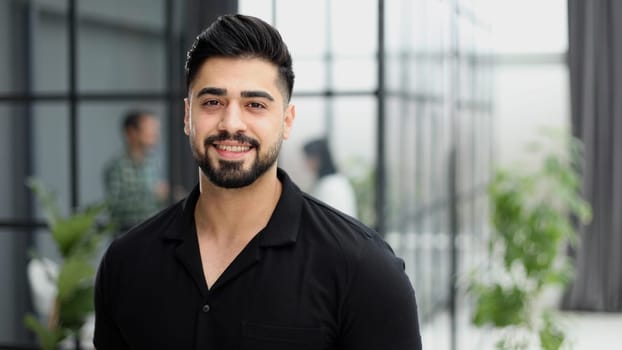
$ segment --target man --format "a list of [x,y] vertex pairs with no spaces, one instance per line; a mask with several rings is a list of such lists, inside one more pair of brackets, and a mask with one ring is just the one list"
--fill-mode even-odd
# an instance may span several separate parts
[[260,19],[239,15],[222,16],[198,37],[187,55],[186,68],[185,131],[199,168],[199,184],[185,200],[165,210],[112,243],[99,268],[95,291],[96,320],[94,344],[98,350],[118,349],[342,349],[353,350],[380,349],[409,350],[421,348],[414,292],[403,269],[403,264],[378,235],[358,222],[302,193],[276,163],[282,141],[289,138],[295,115],[295,107],[289,103],[294,81],[291,57],[278,32]]
[[168,186],[157,178],[158,169],[151,153],[159,141],[159,121],[151,112],[140,110],[134,110],[127,113],[123,121],[122,128],[125,141],[125,150],[123,154],[111,160],[105,165],[103,173],[104,187],[111,218],[118,232],[123,232],[157,212],[166,202],[168,194]]

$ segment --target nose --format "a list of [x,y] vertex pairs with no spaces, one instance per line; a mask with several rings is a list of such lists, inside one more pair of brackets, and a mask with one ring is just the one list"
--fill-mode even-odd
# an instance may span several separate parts
[[242,117],[242,112],[240,108],[237,104],[232,103],[227,106],[224,111],[220,121],[218,125],[219,130],[227,131],[232,135],[246,130],[246,125]]

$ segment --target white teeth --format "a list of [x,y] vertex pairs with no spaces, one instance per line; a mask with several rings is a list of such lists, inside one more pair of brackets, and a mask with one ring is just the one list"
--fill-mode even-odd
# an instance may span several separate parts
[[249,150],[250,148],[249,146],[245,146],[221,145],[216,145],[216,146],[218,149],[230,152],[245,152]]

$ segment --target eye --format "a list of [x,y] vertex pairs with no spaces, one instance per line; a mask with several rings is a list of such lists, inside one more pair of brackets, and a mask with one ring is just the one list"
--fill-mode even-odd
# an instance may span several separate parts
[[201,104],[208,107],[217,106],[221,104],[219,100],[215,99],[210,99],[203,101]]
[[265,109],[266,107],[262,103],[256,102],[251,102],[246,105],[252,109]]

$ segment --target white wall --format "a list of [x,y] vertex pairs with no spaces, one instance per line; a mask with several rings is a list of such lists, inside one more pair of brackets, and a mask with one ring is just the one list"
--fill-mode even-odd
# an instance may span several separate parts
[[[567,12],[565,0],[551,0],[543,1],[535,0],[513,1],[492,1],[489,6],[492,31],[493,48],[497,63],[494,74],[494,95],[493,102],[495,127],[494,132],[496,145],[495,150],[495,158],[500,166],[510,166],[517,163],[533,164],[535,159],[526,159],[525,145],[537,136],[539,130],[545,128],[568,129],[570,121],[569,92],[569,83],[567,67],[564,59],[567,48]],[[530,62],[519,62],[522,58]]]
[[533,165],[538,159],[531,156],[526,151],[527,144],[540,136],[542,129],[548,128],[559,129],[568,129],[570,120],[569,108],[568,73],[564,63],[552,63],[539,65],[503,65],[497,67],[494,76],[495,91],[494,96],[494,113],[495,117],[494,136],[497,147],[495,147],[495,158],[499,166],[506,167],[520,165]]

